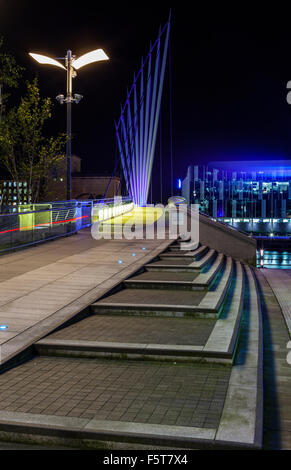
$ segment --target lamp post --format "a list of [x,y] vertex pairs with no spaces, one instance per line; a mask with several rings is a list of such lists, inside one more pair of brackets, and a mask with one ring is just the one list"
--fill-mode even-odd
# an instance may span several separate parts
[[39,63],[45,65],[51,65],[65,70],[67,74],[67,86],[66,97],[63,95],[58,95],[57,99],[60,104],[66,103],[67,107],[67,132],[68,140],[66,146],[66,162],[67,184],[67,200],[71,200],[71,161],[72,139],[72,103],[78,104],[81,100],[84,97],[76,93],[73,97],[73,92],[72,79],[77,76],[77,70],[89,64],[109,59],[108,57],[102,49],[97,49],[78,58],[72,54],[72,50],[68,50],[66,57],[58,59],[65,61],[65,66],[58,61],[49,57],[33,53],[29,53],[30,56]]

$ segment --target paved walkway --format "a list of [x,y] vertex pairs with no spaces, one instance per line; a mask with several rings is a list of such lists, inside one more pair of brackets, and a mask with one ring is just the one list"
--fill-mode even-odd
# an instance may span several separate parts
[[159,240],[147,241],[107,240],[96,241],[91,236],[90,230],[85,230],[74,236],[61,239],[22,251],[0,257],[0,325],[7,325],[8,329],[0,332],[0,359],[2,364],[69,319],[100,298],[110,289],[135,272],[144,264],[150,261],[161,252],[172,242]]
[[[273,285],[277,285],[276,293],[279,293],[279,287],[275,277],[279,280],[287,279],[290,273],[283,271],[282,275],[278,270],[263,270],[261,269],[256,271],[257,276],[260,283],[262,295],[262,308],[264,328],[264,409],[264,448],[270,450],[291,450],[291,367],[287,362],[287,355],[288,353],[287,344],[290,340],[290,338],[280,306],[267,280]],[[287,294],[284,284],[282,286],[281,297],[284,290],[286,295]]]
[[291,279],[291,270],[267,269],[262,269],[261,271],[267,280],[275,295],[279,303],[283,313],[289,332],[291,333]]

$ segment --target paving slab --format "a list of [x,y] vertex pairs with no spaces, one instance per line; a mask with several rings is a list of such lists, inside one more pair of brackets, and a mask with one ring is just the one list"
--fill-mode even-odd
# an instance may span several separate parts
[[149,304],[160,305],[173,305],[171,306],[179,305],[192,306],[199,305],[205,294],[204,292],[182,292],[179,290],[172,289],[169,291],[163,291],[159,289],[131,289],[127,288],[102,300],[101,304],[112,304],[116,303],[121,304],[134,304],[136,307]]
[[139,281],[153,282],[151,281],[164,282],[166,281],[171,282],[192,282],[199,276],[199,272],[166,272],[160,271],[156,272],[152,271],[146,271],[146,266],[144,272],[133,277],[128,280],[133,282],[136,281],[141,282]]
[[1,431],[4,424],[21,423],[26,427],[22,430],[28,433],[31,425],[53,428],[64,427],[78,430],[85,426],[93,430],[92,420],[99,421],[94,426],[100,426],[100,421],[116,435],[130,429],[133,434],[139,434],[142,429],[148,433],[152,429],[151,437],[168,433],[177,438],[188,428],[187,436],[193,438],[212,439],[219,424],[229,381],[230,367],[210,364],[171,364],[134,361],[94,360],[42,357],[38,357],[14,369],[8,371],[0,376],[1,409],[0,414]]
[[215,320],[211,319],[201,319],[149,318],[142,317],[138,319],[131,317],[115,317],[94,315],[86,318],[79,322],[58,331],[50,335],[47,339],[52,340],[79,340],[105,342],[136,343],[143,344],[178,345],[201,346],[205,345],[215,325]]

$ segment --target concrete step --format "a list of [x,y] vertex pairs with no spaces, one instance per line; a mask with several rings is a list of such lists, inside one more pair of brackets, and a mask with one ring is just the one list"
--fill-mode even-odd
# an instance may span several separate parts
[[242,318],[244,298],[245,286],[245,276],[243,268],[240,262],[235,262],[235,276],[233,276],[232,284],[224,305],[224,307],[220,317],[217,321],[211,334],[205,346],[204,351],[211,355],[211,351],[217,355],[222,353],[234,362],[236,349],[238,345],[240,327]]
[[203,246],[193,251],[187,251],[185,252],[180,250],[179,248],[177,249],[170,248],[170,252],[167,252],[161,255],[160,256],[161,259],[174,258],[183,258],[188,257],[193,258],[197,260],[209,251],[209,248],[207,246]]
[[200,245],[195,242],[192,242],[190,238],[188,240],[184,240],[184,241],[180,239],[171,245],[170,250],[170,251],[174,253],[178,251],[181,252],[181,251],[186,253],[196,251],[199,247]]
[[225,268],[222,276],[218,279],[217,284],[212,287],[206,294],[200,303],[199,306],[200,311],[206,311],[210,310],[217,312],[218,317],[220,315],[232,280],[233,274],[234,262],[232,258],[228,257],[227,256]]
[[35,349],[38,354],[42,356],[62,357],[83,358],[101,358],[127,360],[144,360],[173,362],[173,361],[185,363],[190,362],[199,362],[203,361],[224,364],[232,364],[233,359],[231,353],[222,350],[216,351],[206,349],[202,346],[176,345],[124,343],[72,340],[43,339],[35,344]]
[[[176,319],[140,318],[135,327],[135,335],[132,334],[132,320],[125,322],[120,319],[109,320],[107,316],[93,315],[80,322],[54,334],[47,338],[38,342],[35,346],[38,353],[42,355],[72,357],[124,359],[145,359],[162,361],[170,361],[195,362],[203,360],[209,362],[232,364],[234,360],[239,334],[244,296],[244,288],[245,282],[243,270],[241,264],[237,261],[235,276],[225,306],[224,313],[218,320]],[[111,328],[110,340],[105,340],[109,336],[98,332],[102,329],[106,331],[106,326]],[[69,340],[70,335],[76,338]],[[159,343],[153,342],[159,339]],[[96,331],[95,336],[92,331]]]
[[[218,362],[232,364],[236,347],[242,309],[244,289],[244,278],[241,264],[236,262],[236,269],[225,304],[224,313],[217,321],[208,319],[207,313],[193,312],[193,306],[188,304],[194,301],[198,302],[199,298],[189,292],[182,294],[185,303],[181,317],[177,319],[178,309],[183,308],[171,305],[138,305],[138,301],[131,305],[124,305],[112,303],[112,297],[125,299],[126,290],[108,298],[108,303],[97,302],[91,309],[96,313],[77,324],[69,327],[36,344],[38,353],[46,355],[59,355],[73,357],[96,357],[120,359],[143,359],[173,361],[199,361]],[[216,291],[218,296],[224,297],[215,301],[220,305],[223,301],[225,295],[225,286],[230,284],[229,280],[232,275],[232,259],[228,259],[221,279],[222,287]],[[131,320],[121,320],[124,314],[128,316],[135,315],[141,316],[138,323],[134,322],[134,328]],[[167,316],[166,308],[171,311],[167,314],[172,318],[157,318],[163,315]],[[109,320],[107,315],[115,315],[117,320]],[[110,335],[102,335],[101,331],[107,331],[110,327]],[[167,298],[173,298],[173,293],[166,293]],[[146,294],[143,290],[144,295],[140,300],[144,300]],[[154,291],[154,298],[159,293]],[[137,300],[139,292],[137,289],[136,293]],[[184,318],[190,315],[195,318]],[[132,333],[133,327],[135,332],[134,337]],[[69,339],[71,334],[75,339]],[[193,337],[191,342],[189,334]]]
[[92,305],[91,310],[94,314],[121,315],[148,316],[161,316],[178,317],[190,316],[198,318],[218,318],[227,294],[232,277],[233,269],[233,259],[227,258],[225,269],[215,289],[205,293],[205,291],[170,290],[152,289],[125,289],[102,300]]
[[184,291],[178,290],[142,289],[125,289],[96,303],[91,306],[91,311],[96,314],[147,316],[166,316],[177,318],[187,316],[191,316],[199,318],[216,318],[218,313],[210,306],[201,312],[199,306],[205,295],[204,291]]
[[138,289],[144,288],[145,289],[168,289],[191,290],[207,290],[218,275],[224,264],[225,258],[223,254],[219,254],[211,267],[207,273],[200,274],[182,273],[176,272],[172,273],[164,272],[146,272],[125,281],[124,284],[127,288]]
[[186,258],[184,259],[171,259],[158,261],[153,263],[146,266],[146,271],[162,271],[169,272],[173,271],[182,272],[200,271],[209,265],[217,255],[217,252],[214,250],[210,250],[201,260],[192,262],[194,261]]
[[[161,289],[161,283],[158,288],[147,289],[145,285],[141,288],[130,289],[126,288],[96,303],[91,306],[91,311],[96,314],[147,316],[160,316],[177,317],[192,316],[198,318],[218,318],[222,306],[227,294],[233,271],[233,263],[232,259],[228,257],[226,261],[225,268],[221,277],[216,275],[221,267],[223,256],[221,253],[212,267],[207,278],[203,275],[204,282],[210,279],[218,278],[217,283],[214,288],[206,293],[204,290],[190,290],[172,289]],[[204,257],[209,260],[211,256],[216,256],[216,251]],[[206,262],[205,258],[202,263]]]

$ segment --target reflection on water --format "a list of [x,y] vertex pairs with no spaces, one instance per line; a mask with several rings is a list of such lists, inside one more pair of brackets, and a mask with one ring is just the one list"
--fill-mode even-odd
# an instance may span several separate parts
[[262,251],[262,250],[257,252],[257,268],[280,269],[291,269],[291,251]]

